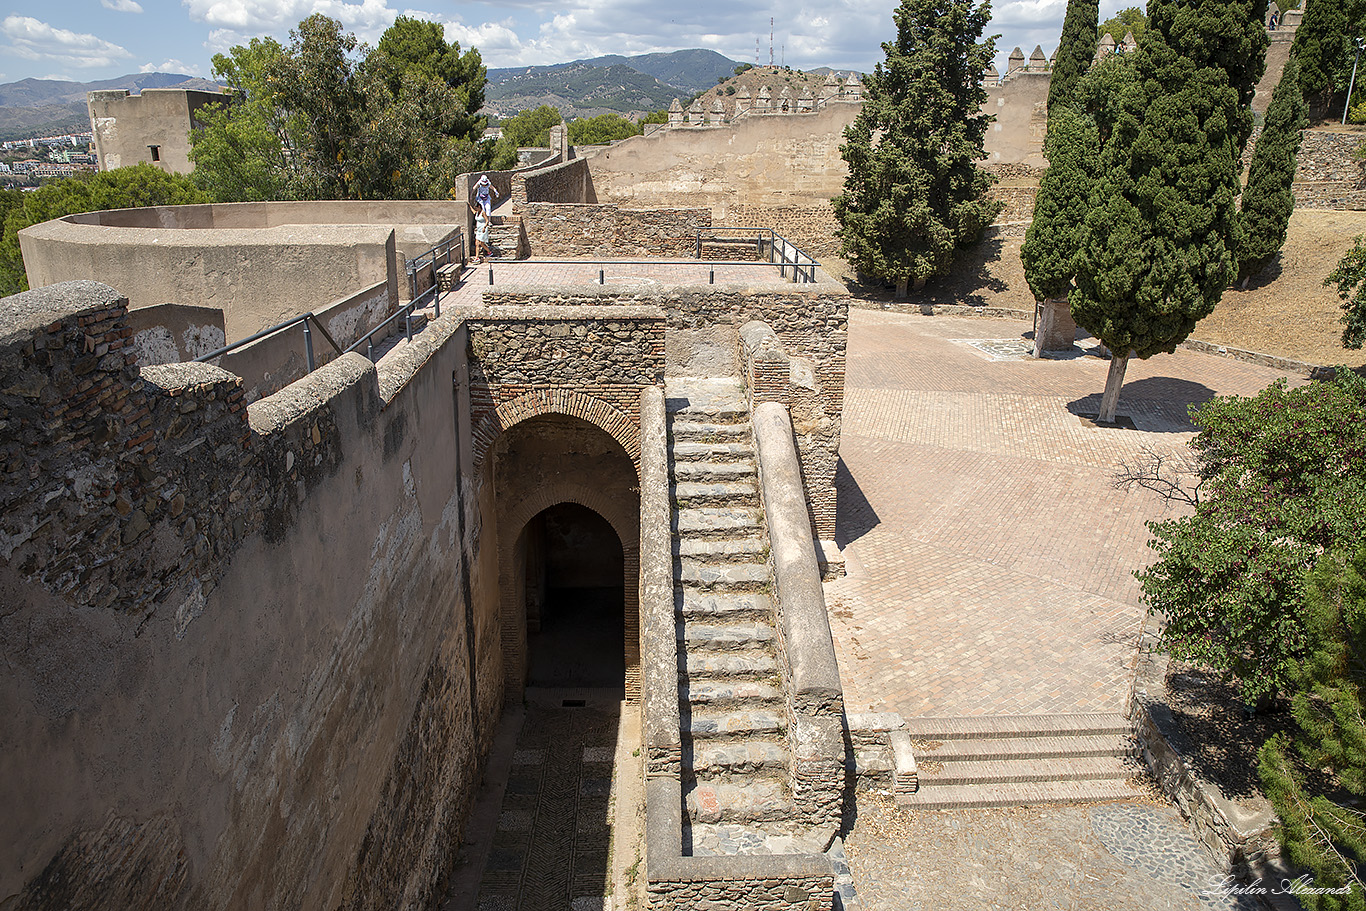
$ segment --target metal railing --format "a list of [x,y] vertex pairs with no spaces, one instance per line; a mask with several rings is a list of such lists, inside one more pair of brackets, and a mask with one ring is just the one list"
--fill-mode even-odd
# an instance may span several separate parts
[[697,229],[695,240],[696,257],[701,260],[703,243],[754,243],[757,258],[779,265],[780,276],[787,278],[790,268],[792,282],[809,283],[817,281],[815,271],[819,264],[817,260],[772,229],[737,226],[712,226]]
[[[433,286],[416,297],[348,347],[343,353],[349,353],[357,350],[363,343],[366,347],[366,356],[373,364],[375,360],[374,347],[374,337],[401,316],[404,320],[404,330],[406,339],[410,344],[413,338],[412,315],[414,310],[425,305],[426,300],[431,296],[434,307],[434,318],[440,318],[440,298],[441,294],[439,282],[434,281]],[[381,340],[388,337],[386,333]]]
[[374,362],[374,337],[397,319],[403,318],[405,323],[404,331],[407,341],[411,343],[413,338],[412,316],[414,310],[425,305],[430,297],[434,310],[434,318],[440,318],[440,302],[441,292],[439,283],[435,283],[429,289],[402,307],[345,349],[341,348],[312,311],[282,322],[231,344],[194,359],[195,362],[208,362],[261,339],[299,324],[303,325],[305,347],[306,375],[314,371],[317,367],[309,322],[314,325],[339,355],[350,353],[365,345],[367,358]]
[[208,362],[261,339],[302,323],[304,336],[307,371],[311,373],[315,368],[315,359],[310,322],[314,324],[318,330],[339,354],[345,353],[311,310],[310,312],[287,320],[226,346],[194,359],[194,362]]
[[[407,277],[410,298],[417,296],[416,279],[419,270],[429,267],[435,268],[442,264],[451,262],[451,251],[453,247],[463,255],[464,249],[463,230],[457,229],[453,236],[437,244],[406,263],[405,269]],[[437,280],[433,273],[433,283]]]

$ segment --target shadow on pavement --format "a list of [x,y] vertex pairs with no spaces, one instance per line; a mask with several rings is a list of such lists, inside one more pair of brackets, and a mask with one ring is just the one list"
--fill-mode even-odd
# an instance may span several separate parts
[[835,476],[836,502],[836,518],[835,541],[840,550],[855,541],[880,524],[880,519],[841,457],[838,462]]
[[[1135,429],[1151,432],[1192,432],[1197,429],[1188,416],[1190,408],[1204,404],[1214,398],[1216,393],[1204,384],[1174,377],[1151,377],[1124,384],[1121,391],[1117,413],[1117,417],[1130,419]],[[1103,393],[1103,389],[1067,403],[1067,411],[1079,417],[1093,417],[1098,413]]]

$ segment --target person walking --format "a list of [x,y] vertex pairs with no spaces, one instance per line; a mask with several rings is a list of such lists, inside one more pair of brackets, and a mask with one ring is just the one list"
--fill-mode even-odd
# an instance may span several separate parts
[[486,173],[480,177],[476,184],[475,191],[475,199],[484,213],[486,219],[491,219],[491,212],[493,205],[493,199],[499,195],[496,189],[492,185]]
[[475,218],[475,237],[477,257],[474,264],[482,264],[491,254],[491,248],[489,242],[489,218],[482,206],[470,202],[470,208]]

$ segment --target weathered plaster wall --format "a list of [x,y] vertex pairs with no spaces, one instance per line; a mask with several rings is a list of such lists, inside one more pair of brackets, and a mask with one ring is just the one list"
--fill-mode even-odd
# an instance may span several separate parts
[[71,219],[59,219],[24,229],[20,242],[30,286],[36,288],[74,279],[93,279],[112,286],[127,296],[133,309],[169,302],[223,309],[228,342],[238,340],[304,311],[336,301],[377,282],[389,282],[397,299],[398,276],[393,229],[386,226],[320,225],[271,227],[251,230],[207,228],[200,230],[164,229],[153,233],[144,228],[104,227],[72,223]]
[[[195,122],[195,112],[206,104],[227,103],[232,97],[221,93],[165,88],[145,89],[137,96],[126,90],[111,90],[88,92],[87,105],[99,169],[103,171],[148,162],[168,172],[186,174],[191,172],[189,133]],[[159,160],[153,161],[150,145],[157,145]]]
[[7,810],[0,842],[0,892],[21,908],[64,908],[95,898],[102,907],[213,908],[423,908],[452,859],[502,698],[494,548],[482,544],[482,528],[493,521],[491,484],[473,473],[463,328],[450,316],[377,368],[352,354],[246,409],[236,377],[209,365],[134,366],[123,301],[113,289],[86,282],[54,286],[6,299],[0,309],[0,564],[0,649],[0,802]]
[[223,312],[218,308],[173,304],[168,303],[129,311],[127,318],[128,326],[133,332],[131,344],[137,355],[137,366],[189,361],[226,345]]

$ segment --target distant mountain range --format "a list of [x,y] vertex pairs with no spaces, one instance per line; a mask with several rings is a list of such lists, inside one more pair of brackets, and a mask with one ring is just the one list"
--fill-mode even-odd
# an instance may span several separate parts
[[[683,99],[716,85],[719,77],[730,77],[738,63],[710,50],[694,49],[628,57],[612,55],[547,66],[489,69],[485,100],[489,108],[504,116],[546,104],[559,108],[566,117],[593,116],[604,113],[643,113],[668,107],[674,97]],[[216,91],[216,83],[182,74],[140,73],[94,82],[29,79],[0,85],[0,140],[89,130],[86,96],[89,91],[125,89],[135,93],[148,88],[182,87],[195,90]]]
[[486,105],[503,116],[547,104],[558,108],[567,117],[595,116],[604,113],[646,112],[668,107],[674,97],[686,98],[717,84],[718,78],[732,75],[738,63],[710,50],[692,49],[667,53],[656,53],[627,57],[612,55],[547,66],[489,69]]
[[87,131],[90,127],[85,95],[90,91],[127,89],[134,94],[146,88],[182,87],[195,90],[215,91],[217,87],[213,82],[181,74],[157,73],[130,74],[113,79],[84,83],[70,81],[30,79],[0,85],[0,140]]

